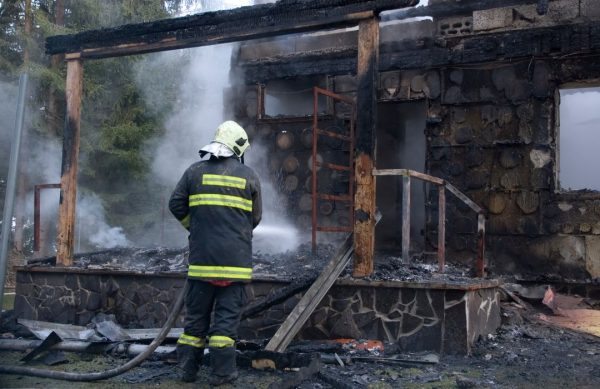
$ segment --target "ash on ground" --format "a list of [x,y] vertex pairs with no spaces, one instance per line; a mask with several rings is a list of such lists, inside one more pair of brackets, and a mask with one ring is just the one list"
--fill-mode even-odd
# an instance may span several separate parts
[[[175,249],[174,248],[116,248],[96,252],[76,254],[73,266],[88,269],[96,269],[130,271],[149,273],[164,272],[187,272],[188,248]],[[446,263],[444,273],[439,273],[436,260],[427,260],[424,255],[415,255],[410,260],[406,260],[392,253],[376,253],[374,261],[374,274],[363,279],[369,281],[441,282],[464,283],[474,279],[474,269],[458,264]],[[334,244],[319,244],[315,253],[310,243],[303,243],[295,249],[283,253],[273,254],[258,251],[253,254],[254,273],[258,277],[265,277],[286,280],[291,280],[299,276],[318,275],[327,264],[336,254],[338,246]],[[48,264],[52,265],[55,261],[55,257],[35,261],[31,264],[39,265]],[[352,261],[341,275],[342,279],[352,277]]]
[[[92,270],[95,269],[124,271],[145,272],[182,272],[187,271],[187,263],[188,252],[187,248],[182,249],[160,248],[115,248],[94,252],[75,254],[73,261],[73,267]],[[56,263],[56,256],[42,259],[33,259],[28,262],[30,266],[54,266]]]

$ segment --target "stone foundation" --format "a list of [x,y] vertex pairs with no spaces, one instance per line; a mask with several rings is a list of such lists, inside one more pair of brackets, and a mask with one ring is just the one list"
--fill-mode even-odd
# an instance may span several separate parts
[[[366,281],[342,278],[330,290],[298,335],[298,339],[328,339],[341,338],[376,339],[397,344],[405,351],[431,351],[454,354],[468,354],[472,345],[480,336],[493,333],[500,324],[500,311],[496,281],[474,279],[468,283]],[[163,273],[147,274],[123,271],[89,270],[57,268],[24,268],[18,268],[15,309],[19,318],[83,325],[87,325],[96,313],[114,314],[120,324],[129,328],[147,328],[160,327],[168,315],[170,307],[183,287],[186,275],[179,273]],[[240,327],[240,338],[249,339],[271,338],[302,296],[297,295],[257,316],[243,321]],[[286,281],[258,277],[247,287],[248,301],[256,300],[285,285]],[[176,325],[183,326],[181,317]]]

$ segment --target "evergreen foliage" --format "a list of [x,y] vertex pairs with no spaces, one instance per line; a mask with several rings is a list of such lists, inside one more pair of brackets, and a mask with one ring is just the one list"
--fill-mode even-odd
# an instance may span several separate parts
[[[167,100],[175,95],[175,70],[172,84],[166,83],[168,89],[155,92],[164,95],[165,100],[159,109],[147,107],[136,82],[136,65],[145,60],[143,55],[84,62],[84,94],[82,106],[81,143],[79,174],[79,194],[90,190],[101,197],[110,224],[121,225],[129,236],[140,236],[150,228],[155,228],[169,188],[161,188],[152,180],[149,141],[164,131],[162,124],[173,100]],[[29,72],[31,82],[28,115],[32,116],[27,131],[38,138],[61,142],[61,135],[64,118],[64,96],[66,68],[64,61],[53,61],[44,52],[44,41],[47,36],[166,18],[172,16],[183,6],[190,6],[192,0],[0,0],[0,82],[16,82],[19,72]],[[32,15],[31,33],[27,33],[25,26],[27,2],[31,3]],[[57,25],[57,6],[62,1],[64,8],[64,26]],[[29,189],[39,182],[40,177],[30,177]],[[157,72],[156,77],[167,77]],[[0,179],[5,174],[2,169]]]

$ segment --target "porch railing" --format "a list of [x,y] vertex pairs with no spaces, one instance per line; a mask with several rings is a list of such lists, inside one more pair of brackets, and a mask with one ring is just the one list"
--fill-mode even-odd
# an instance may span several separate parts
[[373,169],[373,176],[402,176],[403,186],[402,219],[402,259],[409,259],[410,237],[410,214],[411,192],[411,180],[414,178],[434,184],[438,187],[438,245],[437,249],[438,265],[439,272],[443,273],[445,265],[445,231],[446,209],[446,189],[472,209],[477,215],[477,237],[478,241],[477,246],[476,271],[478,277],[483,277],[485,274],[485,264],[484,260],[485,248],[485,213],[483,209],[453,185],[443,179],[408,169]]

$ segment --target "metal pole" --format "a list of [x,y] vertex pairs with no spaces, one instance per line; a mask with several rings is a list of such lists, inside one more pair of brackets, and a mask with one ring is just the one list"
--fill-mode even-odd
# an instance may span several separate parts
[[0,311],[2,310],[4,293],[5,280],[7,267],[9,236],[12,229],[12,222],[15,194],[17,174],[18,161],[24,117],[26,91],[28,78],[27,74],[21,74],[19,82],[19,95],[17,103],[17,109],[14,134],[12,141],[11,150],[7,180],[7,187],[5,197],[0,247]]

